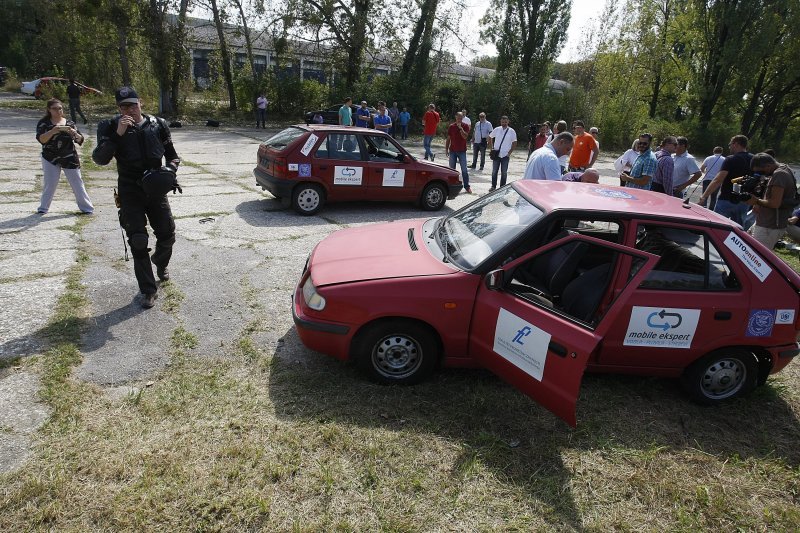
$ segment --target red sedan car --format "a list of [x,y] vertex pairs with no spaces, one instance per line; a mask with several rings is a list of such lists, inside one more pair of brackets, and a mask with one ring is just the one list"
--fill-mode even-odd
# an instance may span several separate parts
[[681,378],[692,399],[711,404],[748,393],[800,353],[797,340],[800,327],[800,275],[729,220],[703,208],[658,193],[591,184],[519,180],[446,217],[394,222],[343,230],[326,237],[312,252],[294,294],[293,311],[297,331],[305,346],[343,360],[353,360],[375,379],[389,383],[412,383],[426,377],[438,366],[488,368],[571,424],[584,370]]
[[434,164],[416,160],[404,147],[386,133],[365,128],[318,125],[296,125],[285,129],[260,145],[258,152],[258,165],[253,171],[257,184],[292,207],[301,215],[313,215],[320,211],[326,202],[367,200],[372,201],[396,201],[415,202],[426,210],[440,210],[447,200],[455,198],[463,187],[457,171]]

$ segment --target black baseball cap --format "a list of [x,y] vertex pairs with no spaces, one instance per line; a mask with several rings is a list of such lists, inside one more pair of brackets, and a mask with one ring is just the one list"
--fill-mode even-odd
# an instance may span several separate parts
[[139,101],[138,95],[135,90],[131,87],[121,87],[115,92],[115,96],[116,104],[119,105],[125,103],[138,103]]

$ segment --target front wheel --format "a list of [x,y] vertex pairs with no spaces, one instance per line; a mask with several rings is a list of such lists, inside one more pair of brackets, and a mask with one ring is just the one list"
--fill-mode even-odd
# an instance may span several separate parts
[[358,366],[374,381],[387,384],[411,384],[420,382],[429,376],[435,368],[439,357],[438,342],[433,333],[423,325],[405,320],[394,320],[375,324],[362,333],[356,346],[355,360]]
[[752,391],[756,386],[758,374],[758,366],[756,358],[752,352],[737,348],[731,348],[710,353],[697,361],[686,369],[682,378],[683,386],[691,398],[695,401],[702,404],[711,405],[736,397],[745,395]]
[[420,203],[423,210],[430,211],[436,211],[441,209],[445,204],[447,197],[447,192],[442,184],[438,183],[431,183],[423,191]]
[[304,183],[297,186],[294,190],[292,196],[292,206],[296,212],[302,215],[307,216],[313,215],[320,211],[325,203],[325,199],[323,190],[319,185],[312,183]]

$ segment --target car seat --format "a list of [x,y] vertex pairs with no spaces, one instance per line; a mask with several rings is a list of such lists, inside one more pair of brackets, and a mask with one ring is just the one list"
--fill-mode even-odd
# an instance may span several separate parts
[[564,289],[560,302],[561,309],[568,314],[582,321],[591,323],[608,285],[611,264],[602,264],[583,273],[568,284]]
[[[537,258],[527,265],[522,265],[514,277],[530,287],[534,288],[547,298],[554,299],[561,295],[566,286],[573,278],[580,262],[588,250],[588,245],[583,242],[573,242],[553,249]],[[550,242],[556,241],[571,235],[568,231],[562,229]]]

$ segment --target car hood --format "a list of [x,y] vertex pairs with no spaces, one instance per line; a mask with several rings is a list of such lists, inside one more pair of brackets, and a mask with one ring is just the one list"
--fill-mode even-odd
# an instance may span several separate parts
[[[427,219],[419,219],[369,225],[337,231],[324,239],[317,246],[312,254],[309,266],[313,283],[318,287],[328,285],[380,279],[440,275],[452,274],[457,271],[454,267],[435,258],[427,251],[422,234],[422,225]],[[411,246],[410,230],[413,230],[413,239],[417,250],[413,250]]]

